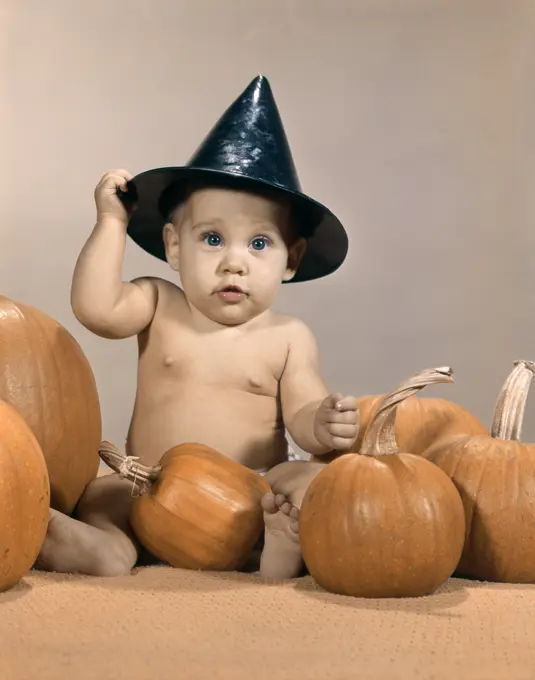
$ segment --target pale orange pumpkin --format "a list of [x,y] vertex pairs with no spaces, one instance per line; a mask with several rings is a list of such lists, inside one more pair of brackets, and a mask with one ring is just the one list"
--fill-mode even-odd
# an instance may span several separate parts
[[410,597],[430,594],[449,578],[458,564],[464,542],[464,519],[463,506],[456,488],[446,474],[423,457],[399,451],[396,443],[395,430],[396,410],[400,402],[430,383],[452,382],[451,368],[424,371],[405,382],[383,399],[364,437],[360,452],[342,455],[331,462],[313,479],[305,494],[300,511],[300,539],[304,561],[311,575],[325,589],[335,593],[359,597]]
[[50,498],[49,481],[45,459],[35,436],[20,414],[10,405],[0,400],[0,592],[15,586],[34,564],[46,535],[50,510]]
[[[413,395],[399,403],[396,414],[395,435],[400,450],[409,451],[415,455],[424,455],[430,445],[444,437],[456,434],[490,434],[485,425],[469,411],[457,403],[449,400],[437,397],[421,397]],[[363,395],[357,399],[359,412],[359,433],[349,452],[359,452],[365,435],[373,420],[379,406],[387,395],[383,394]],[[316,461],[330,462],[342,454],[338,451],[331,452],[333,453],[311,458]]]
[[102,442],[100,450],[101,458],[113,469],[137,485],[141,491],[133,500],[130,521],[132,529],[143,546],[156,557],[174,567],[211,570],[234,570],[244,566],[263,529],[262,496],[270,491],[270,486],[260,474],[232,460],[212,448],[196,443],[184,443],[170,449],[163,456],[159,465],[149,468],[122,454],[119,449],[109,442]]
[[497,401],[490,435],[456,435],[437,441],[425,452],[425,456],[452,479],[463,501],[466,520],[466,535],[463,553],[456,571],[457,575],[482,580],[515,583],[535,583],[535,443],[522,443],[520,439],[524,410],[529,388],[535,369],[535,363],[527,361],[518,361],[504,383]]
[[[396,414],[396,440],[401,451],[409,451],[416,455],[422,455],[432,443],[444,437],[454,434],[488,434],[488,430],[483,423],[469,411],[457,403],[443,398],[411,396],[399,404]],[[385,395],[367,395],[359,398],[358,402],[360,414],[360,431],[352,451],[359,451],[365,434],[374,417],[378,407],[384,399]]]
[[0,398],[14,406],[35,434],[46,460],[51,486],[51,507],[70,515],[90,481],[96,477],[99,466],[98,448],[101,438],[101,417],[99,400],[93,372],[79,344],[63,326],[41,311],[25,303],[14,302],[0,295]]

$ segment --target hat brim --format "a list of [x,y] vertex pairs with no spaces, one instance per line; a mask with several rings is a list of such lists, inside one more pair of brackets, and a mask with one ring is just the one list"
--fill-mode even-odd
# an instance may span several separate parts
[[300,209],[299,213],[314,220],[317,225],[313,235],[307,241],[307,246],[299,267],[291,282],[299,282],[312,280],[327,276],[337,270],[345,260],[348,250],[348,236],[340,221],[328,208],[304,194],[289,190],[276,184],[231,173],[194,167],[179,166],[153,169],[136,175],[132,181],[137,193],[137,208],[130,218],[127,232],[131,239],[145,251],[161,260],[166,260],[165,251],[162,235],[165,220],[160,210],[159,200],[164,190],[177,181],[192,182],[202,181],[210,185],[253,190],[265,187],[284,196]]

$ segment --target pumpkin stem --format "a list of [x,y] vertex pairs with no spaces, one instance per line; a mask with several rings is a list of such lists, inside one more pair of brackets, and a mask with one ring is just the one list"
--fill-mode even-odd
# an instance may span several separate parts
[[399,453],[395,433],[395,427],[396,413],[398,404],[427,386],[436,383],[453,383],[453,370],[449,367],[439,367],[441,368],[426,369],[416,374],[400,385],[383,399],[378,408],[373,419],[365,433],[360,450],[360,454],[373,456],[390,455]]
[[535,363],[527,360],[518,360],[514,362],[514,367],[504,383],[498,397],[494,412],[491,433],[492,438],[504,440],[520,441],[526,403],[530,385],[535,373]]
[[117,446],[112,443],[107,441],[102,441],[99,447],[99,456],[109,467],[119,474],[119,478],[126,478],[139,488],[140,495],[144,493],[149,489],[153,482],[158,479],[162,468],[158,465],[151,467],[146,466],[138,462],[138,457],[126,456]]

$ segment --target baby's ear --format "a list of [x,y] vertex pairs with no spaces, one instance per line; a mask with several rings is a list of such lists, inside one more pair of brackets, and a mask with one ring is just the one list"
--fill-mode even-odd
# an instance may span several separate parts
[[290,281],[295,275],[306,249],[307,245],[306,239],[302,238],[298,238],[292,245],[289,250],[288,255],[287,267],[282,281]]
[[172,223],[169,222],[164,225],[163,232],[163,237],[167,261],[173,270],[178,271],[179,267],[179,236],[178,231]]

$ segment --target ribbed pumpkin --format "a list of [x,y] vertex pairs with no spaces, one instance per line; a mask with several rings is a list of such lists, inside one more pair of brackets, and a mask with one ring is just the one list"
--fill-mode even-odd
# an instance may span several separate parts
[[306,492],[300,509],[299,530],[304,561],[312,577],[328,591],[351,596],[376,598],[422,596],[433,592],[452,575],[460,557],[464,539],[464,513],[460,497],[449,477],[423,457],[401,452],[396,445],[395,430],[396,410],[400,402],[429,384],[452,381],[451,368],[425,370],[405,382],[383,399],[364,438],[360,453],[347,453],[328,464],[312,481]]
[[456,572],[460,576],[482,580],[515,583],[535,583],[535,443],[522,443],[520,439],[526,400],[535,369],[535,363],[528,361],[518,361],[502,386],[496,406],[490,435],[454,436],[436,442],[424,455],[451,477],[463,500],[466,519],[466,534],[464,550]]
[[46,535],[50,509],[49,480],[45,460],[40,447],[33,433],[22,417],[11,405],[0,400],[0,592],[15,586],[34,564]]
[[79,344],[63,326],[41,311],[25,303],[14,302],[0,295],[0,398],[14,406],[33,431],[45,457],[51,485],[51,507],[70,515],[90,480],[96,477],[99,465],[98,447],[101,439],[101,417],[99,400],[93,372]]
[[[399,404],[396,414],[396,440],[401,451],[409,451],[416,455],[420,455],[434,442],[444,437],[455,434],[489,434],[488,430],[481,421],[459,404],[444,398],[412,396]],[[366,395],[358,399],[361,422],[360,431],[352,451],[359,451],[365,434],[373,419],[379,405],[383,402],[385,395]]]
[[213,449],[197,443],[184,443],[170,449],[163,456],[159,465],[149,468],[122,454],[120,450],[109,442],[102,442],[100,450],[100,457],[114,470],[139,486],[140,492],[133,502],[130,521],[134,533],[145,548],[159,559],[179,568],[214,570],[236,570],[244,565],[263,529],[262,496],[270,491],[270,486],[260,474],[230,459]]

